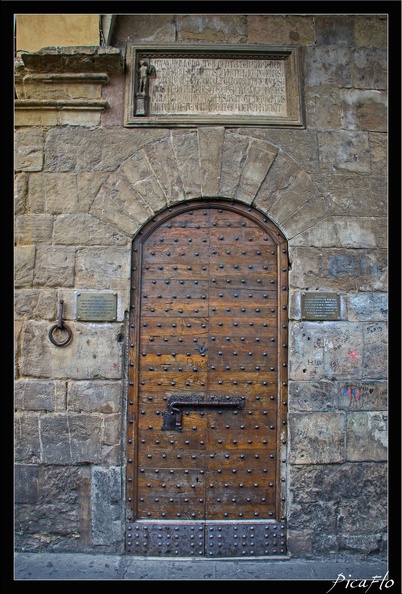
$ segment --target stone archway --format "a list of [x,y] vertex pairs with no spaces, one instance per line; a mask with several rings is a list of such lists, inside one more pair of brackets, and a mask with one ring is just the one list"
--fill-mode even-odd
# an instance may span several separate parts
[[[324,198],[319,193],[310,176],[296,161],[280,148],[250,132],[214,127],[201,127],[196,129],[145,131],[142,141],[108,178],[96,196],[89,212],[105,224],[110,224],[129,238],[134,237],[141,228],[158,214],[172,206],[195,200],[213,200],[232,201],[253,207],[273,221],[286,239],[290,249],[315,227],[320,228],[322,221],[326,222],[327,214]],[[123,308],[130,310],[129,297]]]
[[296,161],[275,145],[248,132],[220,127],[200,127],[196,129],[157,130],[148,135],[144,133],[143,143],[111,174],[98,193],[89,212],[105,223],[113,224],[118,230],[132,237],[146,221],[166,207],[188,199],[199,198],[220,198],[233,199],[258,208],[282,230],[289,242],[297,235],[313,227],[326,216],[326,205],[311,178]]

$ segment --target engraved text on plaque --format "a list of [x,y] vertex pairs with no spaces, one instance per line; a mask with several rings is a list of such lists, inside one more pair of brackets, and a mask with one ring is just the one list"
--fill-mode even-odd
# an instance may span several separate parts
[[153,81],[150,99],[150,112],[156,115],[181,114],[205,114],[287,116],[285,64],[283,60],[264,60],[187,58],[183,59],[156,58],[152,60],[158,77]]
[[301,311],[302,319],[311,320],[339,320],[341,316],[340,311],[340,297],[337,293],[323,292],[313,292],[309,293],[302,293],[301,298]]
[[77,319],[81,321],[112,321],[116,320],[117,314],[117,297],[115,293],[99,292],[77,292]]
[[269,125],[302,126],[298,52],[296,48],[285,47],[228,45],[224,47],[191,45],[178,46],[129,46],[127,56],[127,76],[126,125],[131,126],[182,126],[198,124]]

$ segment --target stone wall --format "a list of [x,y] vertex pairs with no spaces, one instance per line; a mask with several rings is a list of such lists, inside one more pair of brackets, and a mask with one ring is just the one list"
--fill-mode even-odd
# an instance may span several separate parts
[[[125,515],[124,470],[127,317],[130,306],[130,248],[133,235],[157,212],[179,201],[205,197],[231,198],[254,206],[267,214],[288,237],[290,254],[288,478],[287,516],[290,554],[299,558],[330,554],[386,554],[387,458],[387,248],[386,20],[383,16],[203,15],[118,15],[112,45],[124,53],[126,42],[191,42],[296,45],[303,47],[303,83],[306,129],[198,127],[190,129],[124,129],[123,124],[124,74],[109,72],[109,84],[102,84],[102,97],[109,105],[98,122],[52,120],[46,127],[32,115],[16,128],[15,239],[15,299],[16,545],[19,550],[94,551],[123,552]],[[117,321],[105,323],[76,321],[75,292],[83,289],[117,292],[118,301]],[[341,301],[341,320],[328,322],[303,321],[300,303],[302,291],[338,291]],[[64,299],[64,318],[74,332],[72,344],[57,349],[48,340],[49,327],[56,322],[59,300]]]

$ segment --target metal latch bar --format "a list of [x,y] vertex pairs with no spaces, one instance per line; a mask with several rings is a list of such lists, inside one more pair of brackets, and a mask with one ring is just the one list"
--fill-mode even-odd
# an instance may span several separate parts
[[221,397],[216,399],[213,397],[207,400],[196,397],[171,397],[168,402],[167,405],[168,412],[163,414],[164,421],[162,429],[167,430],[182,430],[182,408],[228,408],[243,409],[245,405],[245,397]]

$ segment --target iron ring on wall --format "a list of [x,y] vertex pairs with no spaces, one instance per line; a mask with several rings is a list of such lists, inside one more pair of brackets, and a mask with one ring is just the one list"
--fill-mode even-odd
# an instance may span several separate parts
[[[72,337],[72,331],[68,325],[67,326],[64,322],[60,325],[59,323],[53,325],[50,329],[48,335],[51,342],[56,346],[60,347],[65,346],[71,341]],[[56,340],[55,339],[53,335],[56,329],[62,330],[64,329],[67,333],[67,337],[64,341],[60,341],[60,342]]]

